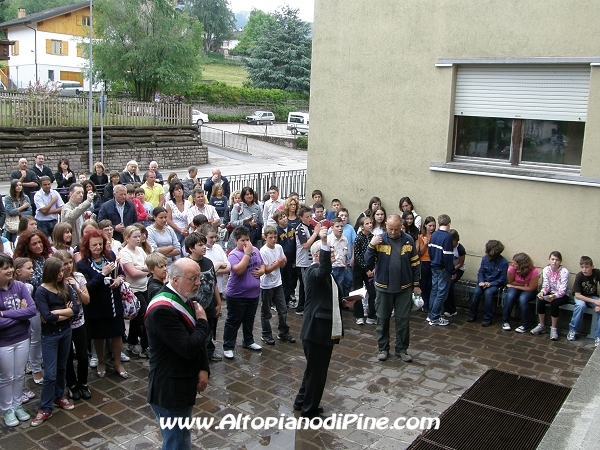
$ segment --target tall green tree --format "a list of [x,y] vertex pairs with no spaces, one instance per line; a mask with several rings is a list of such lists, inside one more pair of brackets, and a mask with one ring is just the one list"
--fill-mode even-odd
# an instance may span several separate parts
[[298,9],[293,9],[288,6],[284,6],[272,15],[276,22],[266,25],[250,51],[250,58],[246,61],[250,79],[254,87],[263,88],[276,88],[291,92],[309,93],[310,87],[311,49],[310,25],[298,18]]
[[275,25],[275,20],[273,16],[257,9],[253,9],[250,14],[248,21],[240,37],[239,42],[234,49],[234,53],[242,55],[249,55],[251,49],[255,44],[258,38],[263,32],[267,25]]
[[185,4],[186,10],[192,17],[196,17],[203,26],[203,47],[207,53],[222,41],[230,38],[235,27],[235,16],[229,6],[228,0],[186,0]]
[[199,59],[199,44],[201,40],[202,28],[198,21],[174,9],[169,0],[96,0],[94,6],[93,27],[96,36],[102,36],[93,46],[93,62],[95,70],[102,80],[123,85],[134,92],[138,100],[149,102],[157,91],[167,94],[178,92],[191,86],[193,82],[200,78]]

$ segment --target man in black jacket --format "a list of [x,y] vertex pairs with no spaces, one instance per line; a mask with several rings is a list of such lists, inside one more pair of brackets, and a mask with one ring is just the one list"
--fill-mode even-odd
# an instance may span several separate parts
[[[340,304],[342,291],[337,286],[332,276],[331,252],[327,242],[327,230],[324,226],[319,233],[320,241],[313,243],[310,250],[313,256],[313,264],[306,269],[304,276],[306,299],[300,338],[302,339],[303,348],[307,362],[302,384],[294,402],[294,410],[301,410],[301,416],[310,418],[317,417],[324,409],[319,406],[326,382],[329,363],[334,345],[338,343],[343,334]],[[334,292],[338,294],[334,300]]]
[[[168,284],[155,296],[148,306],[145,321],[150,350],[150,369],[147,399],[161,427],[161,418],[166,424],[168,420],[184,419],[191,417],[197,392],[203,391],[207,386],[209,374],[208,357],[205,342],[209,337],[210,333],[205,311],[197,302],[188,300],[197,295],[201,279],[201,273],[198,264],[190,259],[179,259],[170,267]],[[163,449],[191,449],[191,435],[189,429],[175,425],[171,429],[160,427],[163,438]]]

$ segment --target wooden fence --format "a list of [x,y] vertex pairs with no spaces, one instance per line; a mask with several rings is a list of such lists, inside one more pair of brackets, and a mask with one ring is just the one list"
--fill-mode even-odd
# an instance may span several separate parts
[[[88,126],[88,99],[80,97],[75,98],[61,97],[56,97],[41,99],[30,98],[22,95],[7,95],[4,93],[0,95],[0,126],[26,127],[65,126]],[[191,105],[178,103],[140,102],[108,99],[104,119],[104,125],[160,126],[167,125],[191,125]],[[97,98],[93,98],[92,117],[92,126],[100,126],[101,120],[100,106]]]

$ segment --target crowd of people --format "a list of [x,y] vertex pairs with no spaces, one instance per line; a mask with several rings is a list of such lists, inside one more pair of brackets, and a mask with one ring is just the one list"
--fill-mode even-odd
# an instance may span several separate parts
[[[41,154],[31,170],[22,158],[0,212],[0,224],[5,226],[4,253],[0,254],[0,408],[8,427],[31,419],[21,406],[37,395],[24,387],[24,373],[31,373],[34,381],[42,386],[40,408],[31,425],[36,426],[51,418],[54,407],[73,409],[73,400],[89,399],[88,364],[100,378],[107,376],[110,355],[115,376],[130,377],[123,364],[133,356],[151,359],[151,387],[159,369],[155,358],[172,358],[147,327],[144,317],[170,304],[183,315],[182,337],[203,340],[201,372],[208,372],[208,362],[234,358],[238,331],[242,328],[242,347],[256,351],[263,350],[252,333],[260,303],[261,342],[268,345],[296,343],[287,324],[288,308],[303,317],[308,307],[307,329],[314,328],[316,285],[327,285],[334,298],[348,297],[350,292],[365,287],[366,297],[351,306],[356,325],[375,325],[379,361],[390,358],[390,320],[394,317],[396,337],[394,355],[408,363],[410,314],[415,296],[421,296],[430,326],[446,326],[457,313],[453,288],[464,272],[466,252],[448,215],[420,217],[408,196],[400,199],[397,212],[389,214],[379,198],[373,196],[352,227],[349,212],[338,199],[331,199],[329,212],[324,206],[322,191],[312,191],[312,205],[303,205],[297,192],[281,200],[277,186],[270,186],[262,199],[250,186],[233,192],[219,168],[202,184],[193,166],[182,180],[172,173],[165,180],[154,160],[140,178],[136,161],[129,161],[123,171],[106,173],[103,163],[96,162],[94,175],[76,177],[63,157],[54,175]],[[526,253],[516,253],[510,262],[502,256],[504,245],[495,239],[486,244],[467,321],[477,321],[480,299],[484,299],[483,327],[492,325],[494,304],[500,289],[506,288],[501,328],[510,331],[513,306],[519,303],[521,322],[515,332],[546,333],[545,308],[549,304],[551,317],[550,339],[557,340],[559,307],[569,301],[568,274],[558,250],[551,253],[539,287],[540,272]],[[573,286],[575,308],[566,339],[575,340],[586,304],[600,311],[597,289],[600,272],[585,255]],[[308,416],[317,414],[319,399],[304,383],[294,405]],[[122,291],[131,291],[140,305],[126,332]],[[228,306],[223,329],[223,356],[213,344],[223,303]],[[307,360],[332,351],[304,343],[311,340],[304,326],[301,336]],[[149,400],[158,418],[170,408],[150,391]],[[527,320],[530,301],[535,300],[540,323],[531,330]],[[310,267],[328,257],[325,274]],[[272,310],[277,312],[277,334],[271,328]],[[341,325],[328,346],[340,340]],[[595,331],[596,345],[600,344],[600,325]],[[325,282],[330,272],[336,283]],[[336,315],[330,304],[325,310]]]

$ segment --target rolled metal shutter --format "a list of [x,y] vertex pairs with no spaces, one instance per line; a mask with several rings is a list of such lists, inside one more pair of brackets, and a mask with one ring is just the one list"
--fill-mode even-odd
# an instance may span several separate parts
[[459,66],[457,72],[455,95],[455,115],[466,116],[572,121],[586,121],[590,79],[590,65],[514,65],[509,65],[493,65]]

